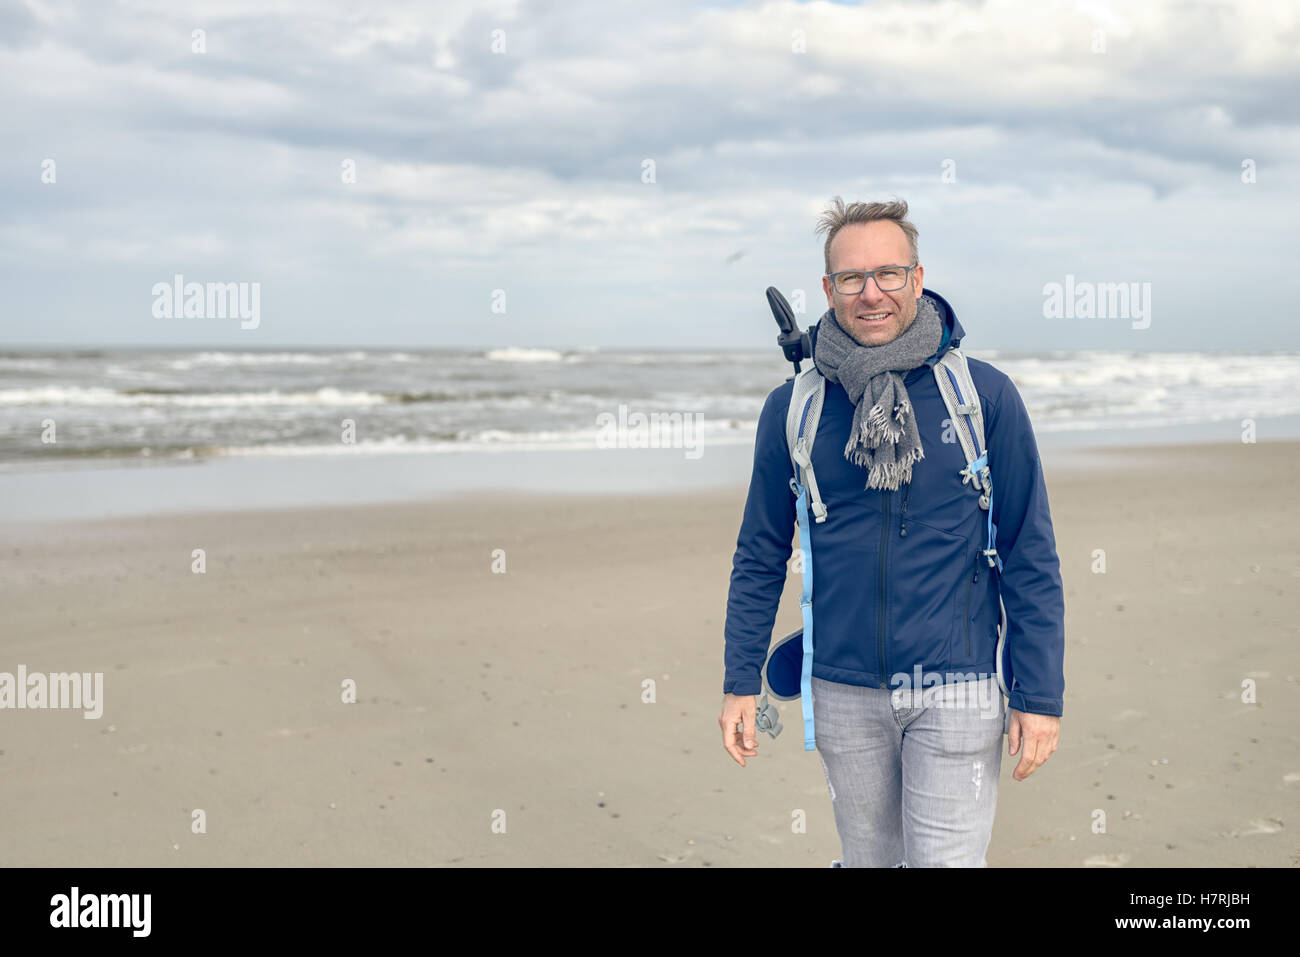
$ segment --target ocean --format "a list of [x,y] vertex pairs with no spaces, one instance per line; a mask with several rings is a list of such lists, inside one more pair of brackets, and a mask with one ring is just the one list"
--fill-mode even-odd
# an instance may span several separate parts
[[[607,495],[744,487],[749,482],[753,435],[765,397],[793,372],[777,350],[755,352],[503,348],[470,350],[367,349],[199,350],[94,349],[0,351],[0,522],[70,521],[135,515],[430,500],[459,493]],[[1242,431],[1252,427],[1258,441],[1300,437],[1300,353],[1249,354],[1078,352],[1021,353],[971,352],[1011,375],[1030,411],[1048,480],[1059,472],[1113,465],[1115,456],[1090,450],[1178,442],[1225,442],[1247,451]]]
[[[527,348],[472,350],[93,350],[0,352],[0,470],[61,467],[125,460],[149,462],[255,456],[333,456],[511,450],[577,450],[597,448],[601,418],[626,410],[693,416],[701,446],[751,443],[764,397],[793,371],[775,347],[767,352],[574,351]],[[1021,392],[1042,445],[1061,433],[1108,434],[1190,425],[1221,426],[1225,434],[1241,431],[1243,420],[1300,415],[1300,353],[1238,354],[1090,352],[974,352],[1008,374]]]

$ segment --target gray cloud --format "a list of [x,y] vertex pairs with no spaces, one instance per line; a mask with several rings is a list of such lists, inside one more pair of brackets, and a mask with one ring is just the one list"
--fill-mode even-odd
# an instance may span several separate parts
[[[1245,334],[1259,348],[1278,338],[1276,325],[1226,324],[1191,277],[1226,250],[1222,228],[1264,268],[1284,267],[1291,231],[1284,209],[1296,207],[1300,129],[1288,105],[1300,90],[1300,21],[1279,4],[1167,3],[1128,6],[957,3],[842,5],[789,3],[617,5],[598,3],[328,3],[121,3],[105,16],[79,4],[29,1],[0,13],[0,93],[9,148],[0,153],[0,274],[24,308],[0,321],[6,342],[188,341],[196,331],[158,328],[124,289],[184,267],[281,284],[281,321],[266,323],[265,341],[346,342],[653,344],[657,335],[750,345],[754,299],[768,282],[816,288],[821,246],[812,233],[818,204],[832,196],[902,195],[912,201],[934,276],[965,284],[975,314],[1014,309],[1021,318],[987,327],[994,339],[1148,348],[1172,348],[1190,335],[1224,347]],[[1157,281],[1171,318],[1141,338],[1120,328],[1051,329],[1035,311],[1044,281],[1089,269],[1097,279]],[[527,325],[487,321],[484,302],[506,276],[525,293]],[[1235,294],[1234,306],[1261,315],[1263,291]],[[619,324],[575,318],[583,310],[619,310]],[[42,159],[58,162],[58,184],[40,183]],[[207,53],[191,53],[191,30],[206,30]],[[1242,161],[1257,163],[1259,183],[1241,183]],[[1004,265],[993,283],[984,260],[993,249]],[[342,161],[356,161],[357,183],[340,182]],[[956,162],[956,183],[939,181],[944,161]],[[491,53],[493,30],[504,30],[506,53]],[[640,182],[645,159],[656,163],[656,183]],[[742,247],[748,256],[718,272],[727,255]],[[678,311],[657,314],[666,288]]]

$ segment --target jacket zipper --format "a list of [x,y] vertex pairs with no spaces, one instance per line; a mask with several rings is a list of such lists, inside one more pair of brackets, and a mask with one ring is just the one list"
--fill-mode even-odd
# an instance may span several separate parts
[[887,688],[885,638],[886,562],[889,525],[889,510],[890,490],[884,490],[882,500],[882,521],[881,544],[879,560],[878,637],[878,643],[880,674],[880,688]]
[[910,481],[908,481],[901,512],[900,521],[900,537],[906,537],[907,533],[906,526],[906,516],[910,494]]

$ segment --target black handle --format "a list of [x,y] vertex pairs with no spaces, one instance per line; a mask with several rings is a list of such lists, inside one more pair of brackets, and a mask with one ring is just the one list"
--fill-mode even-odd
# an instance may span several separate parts
[[767,287],[766,296],[774,318],[780,330],[777,340],[787,360],[793,362],[796,374],[801,371],[800,362],[804,359],[811,359],[812,348],[809,334],[800,329],[792,309],[783,294],[775,287]]

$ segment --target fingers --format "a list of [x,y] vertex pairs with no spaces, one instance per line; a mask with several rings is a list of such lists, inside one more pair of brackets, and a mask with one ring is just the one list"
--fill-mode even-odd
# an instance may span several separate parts
[[753,696],[747,696],[737,700],[729,700],[724,703],[723,715],[718,720],[722,731],[724,748],[739,765],[746,767],[745,757],[757,756],[757,745],[755,741],[756,706]]
[[1034,735],[1026,735],[1024,739],[1024,747],[1020,761],[1013,773],[1013,777],[1018,780],[1025,780],[1041,763],[1037,758],[1038,751],[1040,746],[1040,739]]
[[755,745],[745,742],[743,729],[747,727],[740,715],[734,717],[721,719],[723,726],[724,747],[742,767],[747,766],[744,757],[755,757],[758,753]]
[[[1059,719],[1051,719],[1046,724],[1036,723],[1023,731],[1022,742],[1024,746],[1020,761],[1013,773],[1015,780],[1024,780],[1046,761],[1057,748]],[[1013,716],[1013,727],[1017,724]]]

